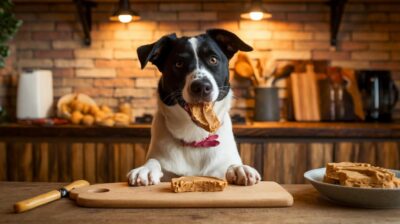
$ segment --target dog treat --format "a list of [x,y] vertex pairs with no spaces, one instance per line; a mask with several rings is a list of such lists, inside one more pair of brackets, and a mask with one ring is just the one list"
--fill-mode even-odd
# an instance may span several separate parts
[[333,184],[340,184],[339,179],[335,179],[331,178],[326,174],[324,176],[323,182]]
[[172,178],[171,183],[171,190],[177,193],[186,192],[210,192],[223,191],[224,189],[228,184],[225,180],[220,179],[212,177],[204,176],[186,176],[184,177],[176,178]]
[[342,169],[348,167],[369,167],[372,165],[365,163],[359,163],[345,162],[342,162],[338,163],[328,163],[326,166],[326,174],[325,176],[332,181],[336,180],[337,182],[339,179],[337,171],[340,169]]
[[334,184],[339,184],[345,186],[353,187],[374,188],[393,188],[400,187],[400,179],[396,178],[394,173],[386,169],[378,167],[372,166],[366,163],[359,163],[343,162],[341,163],[328,163],[326,167],[326,173],[324,177],[324,182]]
[[188,105],[191,118],[195,124],[209,132],[213,133],[214,132],[220,127],[220,121],[219,121],[217,116],[213,110],[213,103],[201,103],[197,104],[192,104]]
[[396,177],[393,182],[395,187],[398,188],[400,188],[400,179]]

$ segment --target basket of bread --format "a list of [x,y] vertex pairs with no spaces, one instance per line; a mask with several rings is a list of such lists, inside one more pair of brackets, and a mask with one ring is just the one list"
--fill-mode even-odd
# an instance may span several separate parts
[[126,103],[120,104],[118,112],[114,112],[111,108],[105,105],[98,106],[94,100],[88,96],[84,94],[69,94],[64,96],[58,101],[57,106],[57,113],[58,117],[63,118],[69,120],[73,124],[80,124],[88,126],[97,125],[111,127],[115,126],[120,127],[128,126],[130,124],[132,111],[130,105]]

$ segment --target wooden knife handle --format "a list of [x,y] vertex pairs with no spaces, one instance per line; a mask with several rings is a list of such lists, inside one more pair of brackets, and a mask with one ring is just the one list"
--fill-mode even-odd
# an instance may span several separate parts
[[65,189],[69,192],[74,189],[77,188],[86,187],[84,186],[88,186],[91,184],[88,181],[84,180],[78,180],[76,181],[75,181],[63,187]]
[[48,203],[59,199],[66,196],[68,192],[69,192],[73,189],[91,185],[87,181],[83,180],[80,180],[73,182],[66,186],[65,186],[59,190],[53,190],[49,192],[21,201],[14,204],[14,212],[19,213],[27,211],[37,207]]

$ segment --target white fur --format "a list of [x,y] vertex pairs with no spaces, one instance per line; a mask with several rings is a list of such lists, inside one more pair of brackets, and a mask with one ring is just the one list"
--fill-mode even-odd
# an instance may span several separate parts
[[150,185],[154,185],[159,183],[161,178],[163,175],[160,164],[157,160],[153,159],[149,159],[144,166],[131,170],[127,175],[129,178],[129,184],[132,185],[138,185],[136,186],[145,185],[143,186]]
[[[212,176],[220,178],[226,178],[231,183],[243,185],[250,185],[258,183],[261,179],[257,171],[253,168],[242,164],[233,135],[231,119],[228,112],[230,108],[232,97],[231,90],[224,99],[215,103],[213,108],[221,123],[221,127],[215,132],[218,136],[219,145],[215,147],[205,148],[195,148],[183,146],[181,141],[189,142],[200,141],[209,136],[208,132],[194,124],[187,112],[179,105],[167,106],[158,98],[158,110],[155,115],[152,125],[150,146],[147,156],[148,161],[141,167],[131,170],[128,174],[129,184],[135,186],[156,184],[161,181],[170,181],[171,178],[177,176]],[[203,75],[210,79],[213,84],[213,90],[217,95],[212,97],[214,102],[218,95],[218,87],[213,77],[208,71],[197,67],[191,74],[187,76],[183,96],[186,102],[190,102],[187,85],[197,76]],[[197,46],[197,41],[194,37],[189,40],[194,50],[196,60],[198,65]]]
[[199,69],[199,60],[197,52],[197,47],[198,49],[197,42],[197,38],[195,37],[193,37],[188,40],[191,45],[192,49],[194,52],[195,59],[196,63],[196,68]]
[[157,184],[160,180],[167,181],[176,176],[212,176],[220,178],[225,178],[231,183],[245,185],[251,185],[257,183],[261,180],[260,176],[255,169],[242,164],[233,135],[232,126],[228,111],[231,103],[232,93],[230,92],[224,100],[216,102],[214,108],[222,125],[216,132],[219,136],[220,145],[209,148],[199,148],[185,147],[181,144],[180,139],[187,142],[196,141],[200,141],[209,135],[209,133],[195,125],[185,110],[178,105],[171,106],[167,106],[158,100],[158,110],[154,118],[152,126],[150,147],[147,155],[148,161],[144,166],[134,169],[128,173],[129,183],[135,186]]

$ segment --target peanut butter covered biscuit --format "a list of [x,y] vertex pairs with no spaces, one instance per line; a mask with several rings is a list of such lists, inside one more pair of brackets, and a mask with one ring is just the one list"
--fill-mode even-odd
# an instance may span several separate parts
[[177,193],[184,192],[210,192],[223,191],[226,186],[228,185],[226,181],[217,178],[204,176],[186,176],[188,177],[172,178],[171,183],[171,190]]
[[386,169],[372,166],[366,163],[356,163],[344,162],[342,163],[328,163],[326,169],[326,173],[324,177],[324,182],[328,183],[339,184],[345,186],[353,187],[376,188],[394,188],[399,187],[400,183],[399,179],[395,177],[394,173]]
[[327,179],[332,181],[335,180],[338,182],[339,181],[338,170],[344,169],[350,167],[369,167],[372,165],[365,163],[359,163],[345,162],[342,162],[338,163],[328,163],[326,166],[326,175],[325,175]]
[[191,116],[191,118],[195,124],[209,132],[213,133],[214,132],[220,127],[220,121],[219,121],[217,116],[213,110],[213,103],[200,103],[198,104],[188,104],[189,112]]

